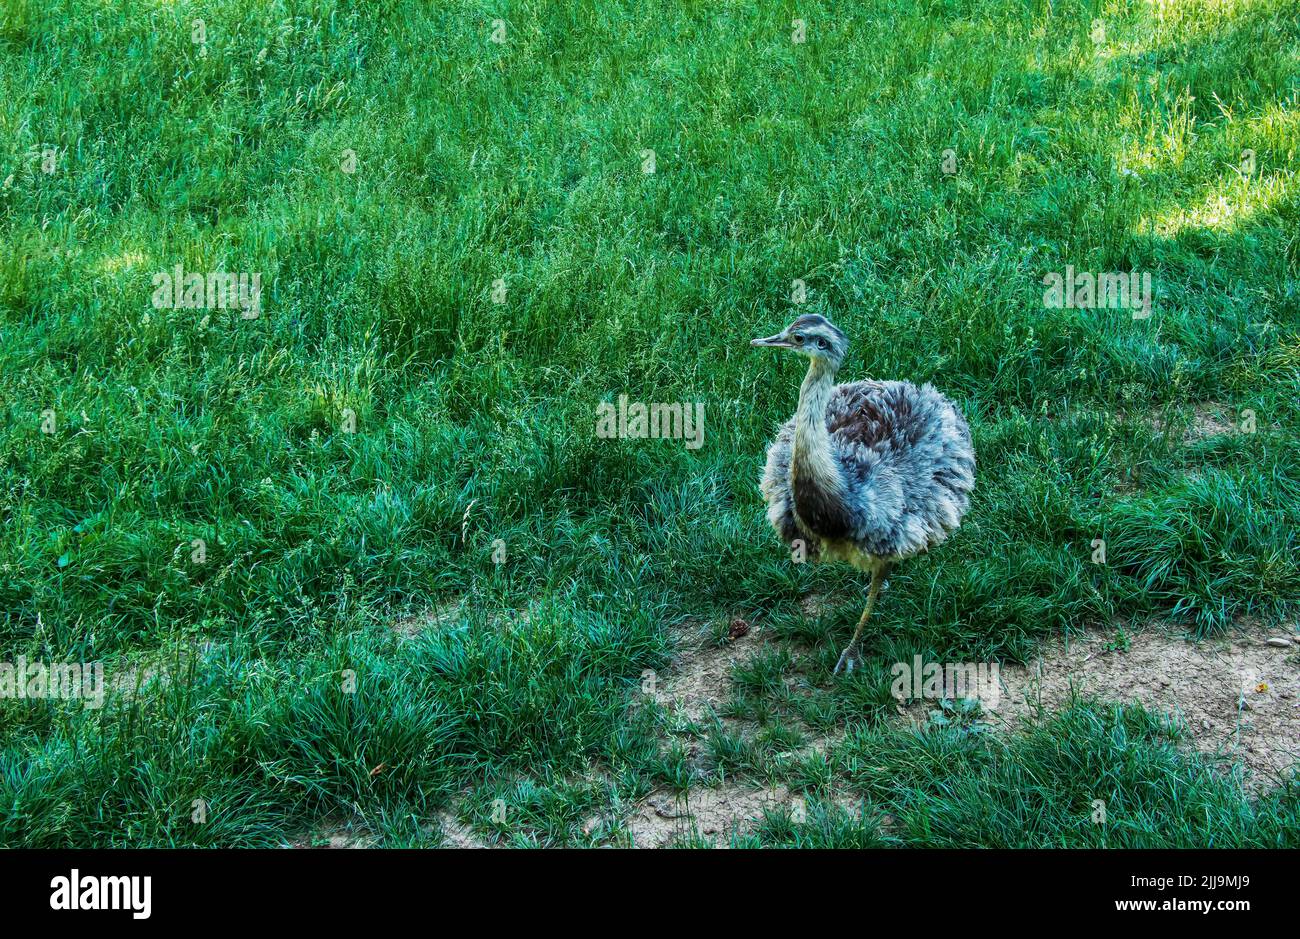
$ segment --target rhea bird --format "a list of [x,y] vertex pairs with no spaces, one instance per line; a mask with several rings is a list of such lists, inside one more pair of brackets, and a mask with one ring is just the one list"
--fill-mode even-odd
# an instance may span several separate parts
[[833,673],[850,672],[861,662],[861,639],[887,573],[897,563],[938,545],[960,526],[974,486],[975,456],[967,423],[953,403],[928,383],[919,387],[907,381],[860,381],[838,385],[834,379],[848,348],[847,336],[822,315],[801,315],[779,334],[750,342],[754,346],[788,349],[810,360],[794,417],[783,425],[769,449],[760,488],[767,504],[767,517],[781,539],[794,548],[803,547],[806,559],[844,561],[871,575],[867,603],[849,643],[840,656]]

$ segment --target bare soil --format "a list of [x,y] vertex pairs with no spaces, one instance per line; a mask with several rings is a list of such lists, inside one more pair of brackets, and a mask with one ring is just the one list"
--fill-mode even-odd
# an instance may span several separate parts
[[[1139,703],[1151,711],[1168,714],[1185,725],[1187,743],[1227,770],[1236,762],[1243,767],[1243,784],[1255,792],[1279,784],[1300,758],[1300,642],[1294,630],[1266,629],[1256,624],[1243,624],[1227,636],[1194,641],[1179,630],[1152,624],[1118,641],[1119,632],[1097,632],[1044,643],[1034,661],[1026,665],[1005,665],[1000,668],[1001,692],[996,708],[986,709],[989,725],[1010,734],[1038,713],[1053,713],[1067,704],[1073,690],[1104,702]],[[918,703],[904,709],[909,718],[919,722],[934,704]]]
[[[1045,642],[1033,663],[1001,666],[998,704],[981,718],[996,733],[1014,733],[1035,716],[1053,713],[1068,705],[1073,690],[1104,702],[1138,702],[1150,710],[1172,716],[1186,728],[1185,744],[1207,755],[1225,773],[1240,764],[1245,788],[1260,792],[1280,783],[1300,759],[1300,638],[1295,631],[1243,623],[1228,636],[1195,641],[1177,629],[1151,624],[1121,639],[1117,629]],[[794,797],[783,785],[769,790],[734,781],[683,796],[666,791],[653,792],[633,809],[627,823],[634,847],[661,847],[693,834],[725,846],[733,834],[753,831],[767,809],[794,805]],[[763,649],[762,630],[722,647],[687,635],[668,673],[657,677],[654,697],[667,709],[697,720],[723,711],[730,694],[731,667]],[[936,702],[916,702],[898,709],[901,719],[925,725]],[[821,753],[839,740],[822,736],[807,748]],[[853,812],[851,796],[836,800]]]

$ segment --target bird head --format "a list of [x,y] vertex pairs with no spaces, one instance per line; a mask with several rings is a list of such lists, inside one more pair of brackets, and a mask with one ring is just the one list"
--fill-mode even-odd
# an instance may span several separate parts
[[783,332],[770,337],[751,340],[751,346],[790,349],[811,359],[837,368],[843,359],[848,347],[847,337],[832,322],[817,314],[807,314],[797,317]]

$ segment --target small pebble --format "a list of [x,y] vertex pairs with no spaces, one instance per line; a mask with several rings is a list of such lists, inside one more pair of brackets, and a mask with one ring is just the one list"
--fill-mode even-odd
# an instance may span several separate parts
[[1267,645],[1278,648],[1289,648],[1293,644],[1286,638],[1275,637],[1267,639]]

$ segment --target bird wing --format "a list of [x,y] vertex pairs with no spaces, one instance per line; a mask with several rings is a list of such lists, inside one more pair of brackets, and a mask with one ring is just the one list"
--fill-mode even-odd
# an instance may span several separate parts
[[907,555],[937,543],[959,524],[973,486],[974,458],[969,430],[957,409],[932,386],[898,381],[861,381],[837,386],[828,402],[826,420],[833,447],[857,509],[857,539],[875,554]]
[[890,405],[887,394],[887,382],[860,381],[836,385],[828,402],[826,413],[827,430],[842,442],[874,447],[889,440],[895,425],[906,416]]

